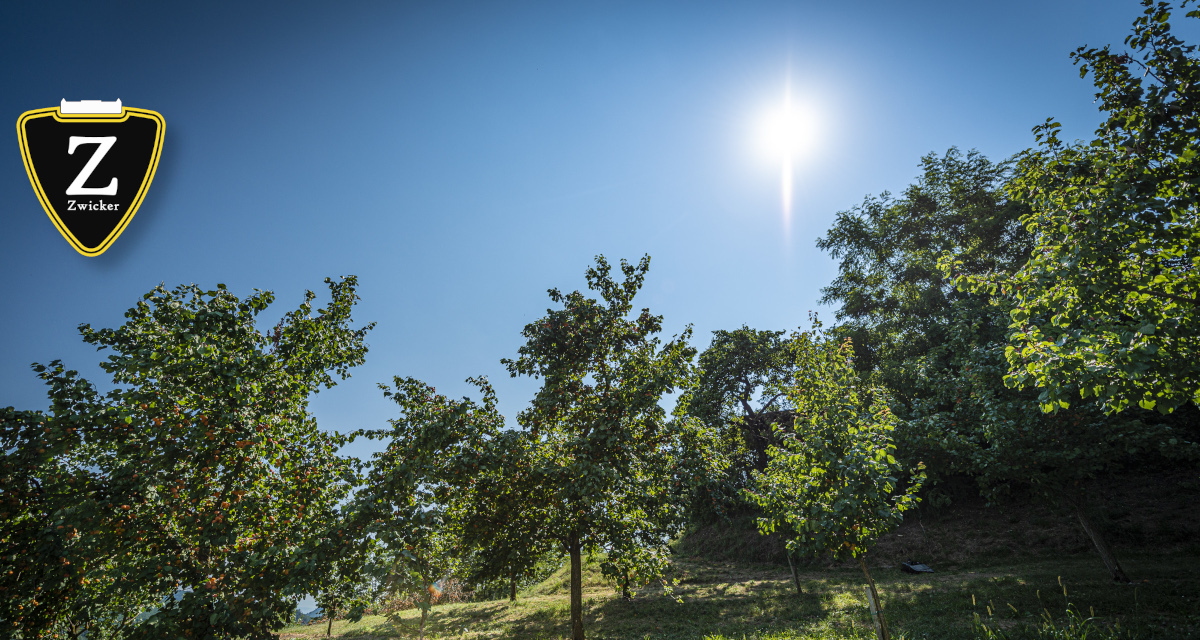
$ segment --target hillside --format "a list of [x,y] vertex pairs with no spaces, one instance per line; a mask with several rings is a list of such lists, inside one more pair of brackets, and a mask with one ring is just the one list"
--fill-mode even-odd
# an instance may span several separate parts
[[[1200,617],[1196,613],[1199,561],[1195,555],[1128,556],[1126,562],[1141,581],[1136,588],[1111,585],[1102,566],[1089,556],[975,566],[929,575],[912,575],[877,567],[876,578],[895,637],[945,639],[971,637],[973,613],[988,621],[988,604],[995,615],[992,622],[1008,628],[1018,623],[1033,624],[1044,609],[1061,622],[1068,600],[1086,616],[1092,610],[1101,621],[1143,630],[1143,637],[1183,639],[1200,635]],[[776,566],[680,561],[676,565],[680,582],[674,593],[682,603],[654,589],[625,602],[591,571],[584,590],[585,625],[589,639],[731,640],[736,639],[871,638],[860,573],[847,568],[825,568],[800,572],[805,595],[796,596],[787,571]],[[504,600],[434,607],[429,620],[427,637],[549,639],[569,636],[568,598],[560,574],[525,592],[515,604]],[[334,621],[335,638],[415,638],[417,612],[409,610],[396,624],[374,615],[356,624]],[[288,627],[280,638],[293,639],[324,637],[325,624]],[[1065,600],[1058,582],[1061,575],[1070,596]]]
[[[1093,553],[1093,546],[1070,511],[1020,492],[988,505],[966,481],[949,486],[954,495],[950,506],[942,508],[921,505],[895,530],[881,539],[871,554],[873,561],[890,567],[913,557],[946,568],[989,560],[994,561],[1027,557]],[[1092,500],[1091,516],[1119,557],[1123,551],[1189,554],[1200,557],[1200,483],[1194,471],[1174,469],[1147,471],[1100,478],[1086,488]],[[752,517],[745,516],[728,525],[709,525],[693,531],[676,545],[677,553],[685,557],[737,562],[786,564],[786,555],[778,537],[757,535]]]
[[[942,639],[973,637],[972,618],[977,612],[986,622],[990,603],[993,624],[1004,628],[1035,623],[1044,611],[1063,621],[1068,602],[1088,618],[1093,610],[1098,622],[1139,629],[1142,637],[1180,639],[1200,636],[1200,616],[1196,608],[1200,569],[1200,538],[1197,534],[1197,485],[1187,474],[1150,474],[1096,483],[1097,513],[1135,586],[1115,586],[1074,522],[1048,505],[1021,507],[1022,496],[992,507],[964,498],[945,509],[920,511],[878,545],[870,560],[895,637]],[[797,597],[785,564],[753,561],[753,554],[773,554],[771,544],[745,528],[741,526],[705,528],[680,541],[672,578],[679,581],[671,596],[651,587],[626,602],[601,577],[595,563],[584,566],[585,626],[589,639],[684,639],[871,638],[860,572],[852,566],[810,562],[799,572],[805,594]],[[569,607],[566,567],[541,583],[523,591],[515,604],[504,600],[439,606],[431,613],[428,638],[559,638],[568,635]],[[334,636],[346,638],[415,638],[416,611],[408,611],[395,623],[374,615],[355,625],[334,621]],[[911,576],[898,570],[898,562],[911,557],[931,564],[937,573]],[[282,638],[323,637],[325,624],[286,628]],[[1068,589],[1064,600],[1060,579]]]

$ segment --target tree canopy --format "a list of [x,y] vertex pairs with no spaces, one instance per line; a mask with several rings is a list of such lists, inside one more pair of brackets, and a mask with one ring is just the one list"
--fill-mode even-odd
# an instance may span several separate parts
[[367,435],[389,439],[386,450],[374,454],[364,487],[354,496],[355,519],[372,539],[378,577],[387,591],[415,594],[422,613],[419,635],[423,637],[425,619],[432,602],[431,595],[437,583],[450,577],[466,553],[451,521],[455,503],[463,498],[463,488],[474,484],[474,475],[480,471],[490,442],[505,424],[497,410],[495,394],[485,378],[467,379],[482,392],[482,404],[466,398],[456,401],[437,393],[435,388],[419,380],[396,377],[391,386],[379,385],[386,396],[396,402],[402,415],[390,421],[391,430],[370,430]]
[[827,552],[840,559],[862,556],[877,537],[899,524],[905,511],[915,505],[924,474],[917,469],[906,470],[896,459],[892,435],[898,420],[889,408],[886,390],[863,384],[853,366],[853,348],[850,340],[829,337],[817,325],[813,330],[793,335],[796,374],[789,391],[796,413],[793,431],[780,438],[780,445],[769,448],[770,461],[765,472],[754,472],[755,486],[747,493],[764,511],[759,527],[766,533],[782,530],[790,553],[812,557]]
[[[828,552],[835,558],[857,558],[877,603],[879,597],[862,556],[877,538],[901,523],[903,513],[914,506],[924,477],[919,464],[911,469],[896,459],[892,435],[898,420],[889,407],[885,389],[863,384],[853,366],[853,347],[850,340],[828,337],[817,322],[811,331],[794,333],[790,344],[796,367],[789,395],[795,410],[795,424],[791,433],[780,433],[779,444],[768,449],[770,460],[765,471],[753,473],[755,484],[746,494],[764,511],[757,524],[764,534],[778,531],[786,541],[788,554],[812,557]],[[882,615],[878,615],[882,638],[889,637]],[[797,591],[801,588],[792,564]]]
[[1132,52],[1080,47],[1072,56],[1082,76],[1093,74],[1100,111],[1107,116],[1091,141],[1067,144],[1058,139],[1059,124],[1052,119],[1034,129],[1040,146],[1021,153],[1009,194],[1032,208],[1021,220],[1035,242],[1029,261],[1013,274],[981,274],[964,270],[959,259],[946,258],[942,266],[960,288],[1013,297],[1011,345],[1006,354],[1012,369],[1006,380],[1011,385],[1040,387],[1042,409],[1051,412],[1079,399],[1098,398],[1106,411],[1117,412],[1132,404],[1165,412],[1200,398],[1200,269],[1200,237],[1198,231],[1200,164],[1200,57],[1170,31],[1171,5],[1143,0],[1145,10],[1124,42]]
[[[0,557],[0,620],[10,633],[31,637],[47,632],[112,636],[213,638],[221,636],[270,637],[305,594],[319,592],[328,566],[350,543],[340,526],[340,504],[356,481],[353,461],[335,455],[345,438],[319,429],[307,408],[310,395],[333,385],[364,359],[367,327],[350,328],[356,283],[353,277],[328,282],[332,301],[313,315],[313,293],[266,334],[257,328],[256,317],[273,301],[272,293],[259,291],[241,300],[221,286],[209,292],[193,286],[154,289],[126,313],[127,322],[116,329],[79,327],[84,341],[112,352],[101,365],[116,387],[105,394],[58,362],[34,367],[49,386],[49,412],[6,412],[0,435],[5,511],[0,520],[6,549],[12,540],[21,552]],[[147,620],[132,626],[135,615],[156,607]]]
[[1027,258],[1031,240],[1018,223],[1027,208],[1009,198],[1004,189],[1010,174],[1009,162],[993,162],[974,150],[965,155],[953,147],[940,157],[932,153],[921,158],[921,176],[896,199],[887,193],[865,199],[862,205],[837,213],[834,224],[816,244],[839,263],[838,277],[822,290],[821,304],[837,304],[835,334],[854,338],[857,370],[887,387],[902,404],[928,392],[914,376],[918,364],[943,343],[958,306],[968,295],[957,291],[938,267],[938,258],[947,252],[960,255],[961,271],[978,274],[1014,271]]
[[660,400],[683,383],[695,350],[687,345],[690,329],[664,344],[655,335],[662,330],[662,318],[645,309],[632,318],[633,300],[650,268],[648,255],[636,265],[621,261],[622,281],[614,280],[607,260],[601,255],[586,273],[587,287],[600,295],[592,299],[577,291],[564,295],[554,288],[548,291],[551,301],[561,306],[525,327],[518,358],[504,361],[511,374],[538,377],[544,382],[531,403],[518,417],[530,454],[529,499],[546,506],[540,536],[555,540],[570,557],[572,638],[583,640],[581,553],[606,551],[613,554],[608,569],[647,576],[659,574],[668,560],[667,540],[683,525],[683,508],[673,487],[699,479],[685,477],[681,456],[705,456],[705,450],[687,451],[681,446],[693,421],[669,421]]

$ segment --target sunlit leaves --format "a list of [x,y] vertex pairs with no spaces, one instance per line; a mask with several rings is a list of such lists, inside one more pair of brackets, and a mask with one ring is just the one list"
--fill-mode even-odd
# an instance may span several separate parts
[[1035,386],[1044,389],[1043,411],[1057,411],[1082,397],[1098,399],[1110,413],[1134,405],[1166,412],[1200,397],[1200,270],[1200,236],[1197,216],[1200,211],[1200,60],[1192,47],[1170,33],[1170,5],[1144,0],[1145,10],[1126,41],[1132,53],[1082,47],[1072,55],[1083,75],[1093,75],[1097,101],[1106,118],[1090,142],[1067,144],[1058,139],[1059,124],[1050,120],[1034,129],[1040,147],[1022,153],[1009,193],[1033,207],[1023,221],[1036,242],[1028,263],[1012,277],[972,277],[961,273],[955,260],[948,258],[941,264],[960,288],[1007,296],[1014,301],[1008,383],[1015,386]]
[[885,391],[862,384],[852,365],[853,349],[848,340],[838,340],[826,335],[817,324],[812,331],[794,334],[791,342],[797,370],[788,393],[796,413],[794,431],[780,434],[780,445],[769,448],[770,461],[765,472],[754,472],[755,486],[746,493],[764,512],[758,523],[763,534],[777,532],[786,540],[788,551],[803,557],[829,552],[836,558],[857,557],[866,551],[878,537],[901,523],[902,513],[913,506],[925,475],[917,470],[906,471],[894,456],[892,434],[898,421],[888,407]]
[[980,328],[1004,324],[1003,306],[961,306],[944,343],[945,356],[934,360],[950,365],[944,368],[924,367],[917,372],[934,392],[916,403],[903,431],[909,447],[934,452],[938,467],[948,473],[974,476],[985,496],[992,497],[1019,486],[1056,501],[1078,498],[1080,484],[1105,472],[1118,471],[1138,454],[1166,450],[1167,441],[1179,434],[1156,421],[1157,415],[1104,415],[1096,402],[1084,401],[1049,414],[1039,411],[1039,390],[1006,388],[1002,379],[1008,371],[1003,335]]

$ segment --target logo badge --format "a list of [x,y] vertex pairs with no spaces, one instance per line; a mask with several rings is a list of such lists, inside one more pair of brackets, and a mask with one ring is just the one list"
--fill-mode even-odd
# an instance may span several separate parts
[[43,208],[63,237],[83,256],[98,256],[107,250],[127,226],[141,204],[154,176],[160,157],[165,126],[162,116],[154,111],[123,107],[120,100],[109,102],[94,100],[70,102],[63,99],[59,107],[27,111],[19,117],[17,127],[21,153],[28,176]]

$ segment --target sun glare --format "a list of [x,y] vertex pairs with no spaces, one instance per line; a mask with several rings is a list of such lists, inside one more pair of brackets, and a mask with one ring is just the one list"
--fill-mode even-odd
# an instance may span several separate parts
[[811,109],[791,104],[786,105],[768,113],[763,117],[759,130],[759,144],[762,150],[774,160],[797,160],[805,156],[814,149],[818,131],[817,119]]
[[757,140],[760,150],[773,163],[778,162],[781,170],[780,195],[785,238],[790,231],[793,200],[793,184],[795,165],[813,155],[819,145],[820,119],[815,109],[808,105],[793,101],[790,84],[785,90],[783,104],[764,113],[758,123]]

